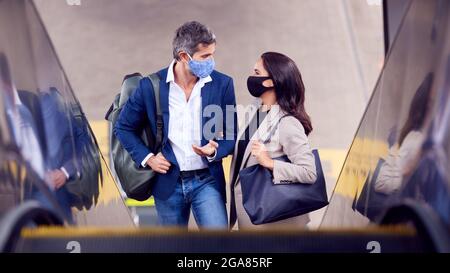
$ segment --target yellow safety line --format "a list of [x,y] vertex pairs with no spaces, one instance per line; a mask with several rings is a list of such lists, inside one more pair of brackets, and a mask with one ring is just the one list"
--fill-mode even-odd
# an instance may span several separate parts
[[356,228],[331,228],[315,230],[299,229],[262,230],[260,231],[241,231],[237,232],[219,231],[206,230],[198,231],[187,231],[183,229],[162,227],[148,228],[124,228],[102,227],[74,227],[60,228],[56,227],[26,228],[22,230],[21,235],[24,238],[56,238],[79,237],[96,237],[107,238],[111,237],[140,236],[219,236],[274,236],[316,235],[346,235],[350,234],[357,235],[384,235],[407,236],[413,236],[417,234],[413,228],[405,226],[387,226],[385,227],[371,226]]
[[155,205],[153,196],[147,200],[143,201],[139,201],[129,198],[127,198],[125,202],[127,206],[132,207],[150,207]]

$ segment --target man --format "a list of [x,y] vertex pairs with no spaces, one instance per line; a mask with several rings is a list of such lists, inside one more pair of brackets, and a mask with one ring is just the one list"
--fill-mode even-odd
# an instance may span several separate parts
[[[237,119],[235,109],[235,97],[233,83],[231,78],[214,70],[214,56],[216,45],[215,36],[208,27],[193,21],[184,24],[177,29],[173,42],[173,60],[169,67],[157,72],[160,79],[160,101],[163,117],[163,141],[160,154],[145,146],[139,136],[143,123],[148,122],[154,135],[156,134],[156,113],[155,99],[149,79],[145,78],[140,81],[139,85],[124,107],[113,131],[138,166],[151,168],[158,173],[152,190],[159,219],[162,225],[187,227],[191,208],[195,219],[200,228],[227,228],[227,220],[225,204],[225,182],[221,159],[232,153],[237,133]],[[204,129],[212,120],[221,130],[214,135],[203,133]],[[210,118],[202,114],[215,107],[221,109],[221,113]]]
[[[78,179],[81,175],[77,168],[73,145],[78,143],[75,129],[72,137],[70,125],[75,126],[68,121],[61,95],[55,88],[50,88],[49,92],[38,94],[28,91],[16,89],[7,58],[4,53],[0,53],[0,92],[3,97],[7,121],[12,138],[19,149],[24,160],[28,162],[39,178],[45,182],[68,220],[72,220],[71,207],[71,196],[64,185],[71,179]],[[25,190],[27,198],[35,199],[45,207],[52,210],[58,210],[46,194],[40,191],[36,185],[32,185],[31,191]]]
[[42,149],[42,141],[39,140],[38,128],[35,123],[34,118],[28,106],[21,100],[27,96],[25,95],[32,96],[31,92],[22,91],[20,94],[14,84],[7,57],[4,53],[0,52],[0,89],[3,96],[3,100],[8,124],[11,131],[11,136],[18,148],[19,148],[24,160],[28,161],[33,169],[40,178],[44,178],[44,157]]

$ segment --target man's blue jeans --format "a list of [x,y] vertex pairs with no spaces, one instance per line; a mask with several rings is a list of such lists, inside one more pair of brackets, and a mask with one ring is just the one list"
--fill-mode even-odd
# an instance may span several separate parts
[[165,226],[170,226],[187,227],[189,219],[191,208],[195,219],[199,228],[218,229],[228,229],[228,224],[225,203],[221,194],[215,186],[216,181],[212,175],[208,172],[204,172],[198,175],[183,179],[177,183],[174,193],[166,200],[160,200],[155,197],[155,203],[160,223]]

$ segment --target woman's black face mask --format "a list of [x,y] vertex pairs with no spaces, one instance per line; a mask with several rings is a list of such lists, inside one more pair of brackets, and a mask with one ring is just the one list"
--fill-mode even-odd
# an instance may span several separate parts
[[267,87],[263,85],[263,82],[272,78],[263,76],[264,77],[258,76],[250,76],[249,78],[248,76],[247,85],[248,89],[251,95],[255,97],[259,97],[265,92],[274,88],[275,87]]

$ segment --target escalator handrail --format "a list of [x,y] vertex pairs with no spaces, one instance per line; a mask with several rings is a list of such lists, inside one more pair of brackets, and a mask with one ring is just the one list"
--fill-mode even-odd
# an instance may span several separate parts
[[429,248],[432,251],[440,253],[450,253],[450,237],[449,232],[446,226],[436,214],[433,209],[426,204],[413,199],[407,198],[394,205],[387,209],[380,221],[381,226],[382,225],[403,224],[411,221],[416,230],[418,235]]
[[0,226],[0,253],[5,253],[13,252],[16,244],[19,240],[22,229],[31,222],[39,226],[45,225],[62,226],[64,223],[58,215],[42,206],[39,202],[32,200],[25,202],[18,207],[10,211],[1,219]]

